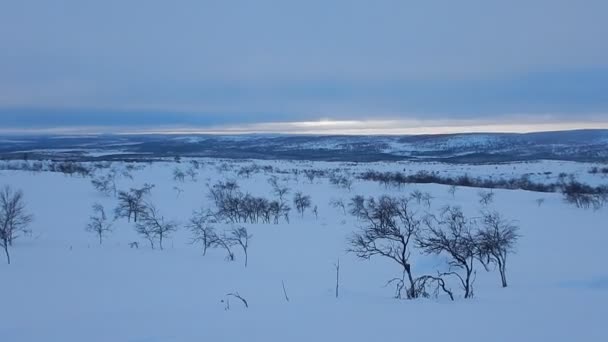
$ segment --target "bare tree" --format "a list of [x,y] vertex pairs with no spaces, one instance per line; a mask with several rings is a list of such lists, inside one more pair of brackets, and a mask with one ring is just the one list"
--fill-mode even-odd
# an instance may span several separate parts
[[104,208],[101,204],[95,203],[92,207],[93,213],[90,217],[90,221],[87,225],[86,230],[92,232],[96,234],[99,240],[99,243],[101,246],[103,237],[108,233],[111,232],[112,223],[108,221]]
[[139,234],[149,242],[152,249],[156,248],[155,247],[155,241],[156,237],[155,232],[153,228],[153,226],[149,225],[144,222],[141,221],[136,224],[136,232]]
[[417,204],[421,204],[423,196],[423,193],[419,190],[414,190],[409,196],[417,202]]
[[166,221],[157,208],[153,204],[147,203],[145,206],[144,214],[136,226],[137,232],[144,236],[151,244],[151,247],[154,248],[154,240],[158,239],[160,249],[163,250],[163,240],[167,238],[171,233],[177,231],[177,224],[172,221]]
[[[473,297],[474,267],[474,261],[479,255],[479,244],[473,230],[473,222],[465,217],[462,211],[459,207],[452,207],[448,206],[443,209],[439,218],[430,216],[425,219],[426,229],[423,234],[419,234],[417,241],[418,246],[427,254],[446,255],[450,258],[449,261],[450,271],[441,275],[452,275],[458,278],[465,293],[463,297],[468,298]],[[453,270],[463,270],[464,276]]]
[[498,267],[501,278],[502,287],[507,287],[506,268],[507,258],[508,254],[512,252],[519,237],[518,228],[514,223],[505,219],[497,212],[487,212],[483,214],[483,228],[477,233],[477,238],[479,245],[480,260],[485,267],[490,263],[495,263]]
[[245,227],[235,227],[231,229],[227,238],[227,242],[232,245],[237,245],[241,247],[244,253],[245,257],[245,268],[248,264],[248,250],[249,242],[253,235],[250,235]]
[[118,205],[115,209],[115,218],[126,217],[129,223],[132,216],[136,223],[138,218],[145,210],[144,201],[144,196],[150,193],[154,186],[146,183],[143,187],[138,189],[132,188],[128,191],[118,191]]
[[184,191],[185,190],[177,186],[172,187],[174,188],[172,189],[176,191],[176,194],[177,192],[176,198],[179,198],[180,196]]
[[330,201],[330,205],[335,208],[340,209],[341,209],[344,215],[346,215],[346,206],[343,200],[341,199],[333,199],[331,200]]
[[493,202],[495,193],[491,191],[479,191],[478,193],[479,199],[479,203],[485,206],[487,206]]
[[313,183],[316,176],[316,170],[309,169],[311,170],[303,170],[303,172],[308,180],[311,185]]
[[455,194],[457,190],[457,186],[455,185],[450,185],[448,189],[448,193],[452,196],[453,200],[455,198]]
[[185,174],[186,175],[189,177],[192,182],[196,182],[198,174],[197,169],[194,165],[193,165],[186,169]]
[[177,166],[173,171],[173,180],[175,181],[184,182],[186,174],[180,169]]
[[275,195],[279,197],[279,200],[282,204],[285,200],[285,196],[289,193],[290,189],[284,184],[279,183],[278,177],[276,176],[272,176],[268,180],[273,189],[274,190],[272,190]]
[[598,210],[602,208],[604,204],[608,203],[608,186],[604,186],[592,187],[586,184],[581,183],[575,180],[573,176],[571,176],[569,182],[562,181],[561,190],[566,201],[575,205],[579,208],[587,209],[591,207],[595,210]]
[[217,234],[215,238],[212,242],[212,247],[221,248],[225,250],[227,254],[226,258],[225,259],[229,261],[234,261],[235,259],[234,254],[232,251],[232,247],[233,245],[231,239],[230,241],[230,236],[227,236],[225,232],[222,236],[217,236]]
[[402,278],[397,278],[398,282],[397,298],[401,296],[401,290],[405,285],[406,276],[409,283],[406,293],[408,299],[418,298],[410,262],[410,250],[412,242],[419,231],[421,223],[417,216],[410,208],[408,198],[395,198],[387,196],[382,196],[377,200],[373,198],[365,199],[361,196],[355,196],[352,200],[350,206],[350,213],[366,224],[360,232],[356,233],[350,238],[348,251],[354,253],[360,258],[369,259],[373,256],[381,256],[391,259],[402,267]]
[[337,186],[341,188],[347,189],[349,191],[353,190],[352,189],[353,182],[351,177],[347,174],[343,174],[336,172],[334,172],[330,174],[329,179],[330,183]]
[[8,265],[11,261],[9,251],[9,247],[13,245],[13,241],[18,237],[20,233],[29,233],[28,225],[33,221],[33,216],[27,212],[23,192],[20,190],[15,191],[11,187],[7,185],[0,190],[0,246],[4,249]]
[[431,194],[427,192],[426,192],[424,193],[423,194],[421,200],[424,205],[428,208],[432,207],[431,206],[431,202],[433,198]]
[[115,169],[111,169],[106,175],[100,175],[96,177],[91,180],[92,185],[100,192],[108,196],[112,194],[116,196],[117,192],[116,181],[117,176],[117,172]]
[[305,210],[311,206],[311,197],[308,195],[303,195],[302,192],[297,192],[294,196],[294,201],[293,199],[294,205],[295,205],[297,210],[301,215],[303,217]]
[[206,255],[207,249],[210,247],[212,247],[218,237],[217,236],[214,228],[209,221],[211,220],[212,214],[201,209],[194,212],[187,226],[193,234],[192,242],[195,243],[200,242],[203,247],[203,255]]

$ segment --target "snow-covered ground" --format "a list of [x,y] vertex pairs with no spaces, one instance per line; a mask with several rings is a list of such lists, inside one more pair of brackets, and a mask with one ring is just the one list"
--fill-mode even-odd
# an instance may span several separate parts
[[[501,288],[497,272],[487,272],[478,264],[474,299],[465,299],[455,283],[449,284],[457,295],[455,303],[443,297],[410,301],[393,299],[394,287],[385,287],[386,281],[401,274],[397,265],[377,257],[365,262],[346,252],[348,236],[359,228],[359,222],[328,204],[333,199],[349,200],[354,195],[376,196],[383,194],[406,196],[415,189],[431,193],[434,198],[431,209],[419,207],[433,212],[447,204],[460,205],[471,217],[479,212],[478,188],[458,188],[454,198],[443,185],[411,185],[391,190],[373,182],[355,181],[351,191],[332,186],[326,178],[316,178],[312,184],[301,174],[298,178],[287,170],[312,168],[347,168],[352,172],[368,170],[415,172],[424,169],[444,174],[507,178],[529,173],[536,181],[555,181],[561,172],[576,174],[578,179],[591,184],[608,183],[604,176],[588,174],[591,164],[548,162],[489,165],[461,165],[406,163],[353,164],[349,163],[268,161],[257,163],[273,165],[276,172],[258,172],[247,178],[237,175],[238,167],[252,163],[206,159],[196,182],[187,179],[183,184],[172,179],[175,166],[186,168],[189,163],[152,163],[133,173],[134,180],[120,178],[117,188],[126,189],[148,183],[156,184],[149,198],[166,218],[178,221],[181,229],[165,242],[165,250],[152,250],[135,232],[133,224],[119,218],[101,247],[93,234],[85,231],[93,202],[100,202],[109,213],[117,204],[116,198],[98,193],[91,184],[91,179],[48,172],[0,171],[0,185],[8,184],[23,190],[31,212],[35,215],[32,237],[20,237],[12,251],[12,265],[0,261],[0,341],[376,341],[381,340],[472,341],[608,341],[608,267],[608,208],[597,211],[578,209],[563,202],[559,194],[496,189],[492,207],[518,223],[522,236],[508,266],[509,288]],[[235,262],[225,261],[223,250],[213,249],[203,256],[200,246],[190,244],[191,234],[184,226],[195,209],[212,207],[206,187],[221,179],[236,179],[244,192],[273,198],[267,180],[274,174],[288,183],[293,193],[299,190],[310,195],[319,212],[318,220],[309,210],[302,218],[292,209],[290,224],[243,224],[252,235],[248,267],[244,268],[243,255],[237,249]],[[414,255],[414,274],[432,273],[445,262],[443,258]],[[226,294],[235,292],[248,299],[249,309],[232,298],[226,311]],[[334,264],[340,260],[340,298],[334,297],[335,277]],[[236,165],[232,170],[219,170],[220,164]],[[140,249],[128,248],[131,241],[140,241]],[[540,197],[546,200],[539,208],[536,202]],[[284,299],[283,282],[290,301]],[[219,223],[216,229],[231,228]]]

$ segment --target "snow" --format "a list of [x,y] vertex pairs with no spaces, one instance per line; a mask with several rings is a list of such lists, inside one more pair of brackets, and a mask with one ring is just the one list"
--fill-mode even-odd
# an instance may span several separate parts
[[[292,209],[290,224],[244,224],[252,235],[247,269],[243,264],[243,255],[236,249],[236,262],[226,262],[222,250],[212,249],[204,257],[199,246],[190,244],[190,234],[184,227],[165,242],[165,250],[152,250],[135,233],[133,225],[120,218],[114,225],[114,230],[101,247],[85,228],[94,201],[103,204],[109,213],[117,201],[96,192],[88,179],[47,172],[0,171],[0,183],[23,189],[30,209],[35,215],[32,236],[20,238],[12,250],[12,265],[0,264],[0,304],[0,335],[3,341],[347,341],[405,340],[446,341],[605,341],[608,336],[608,273],[607,268],[608,210],[582,210],[564,203],[560,195],[511,190],[495,190],[495,201],[491,206],[520,224],[522,237],[508,264],[509,288],[501,289],[497,272],[488,273],[478,265],[474,299],[463,299],[455,283],[449,284],[458,296],[454,303],[443,297],[410,301],[393,299],[394,288],[385,286],[387,280],[399,275],[399,267],[380,258],[363,261],[346,252],[346,239],[360,224],[328,204],[334,198],[348,199],[355,195],[406,195],[415,189],[433,194],[432,212],[447,204],[460,205],[471,217],[480,211],[476,188],[458,188],[454,199],[443,185],[409,185],[401,189],[387,189],[376,183],[356,181],[351,192],[331,186],[326,178],[317,178],[313,183],[289,173],[275,173],[281,179],[288,177],[289,187],[311,195],[313,204],[319,207],[318,221],[310,211],[302,218]],[[175,167],[187,168],[188,163],[157,162],[133,172],[134,180],[119,179],[118,189],[140,186],[146,182],[155,184],[151,198],[164,216],[185,224],[194,209],[211,207],[205,186],[221,179],[237,179],[244,192],[272,198],[267,180],[273,173],[257,173],[248,178],[238,177],[236,170],[252,162],[204,159],[197,182],[176,183],[171,176]],[[351,173],[367,170],[416,172],[420,170],[488,177],[507,177],[529,173],[539,180],[554,181],[560,172],[574,173],[585,182],[600,184],[607,179],[587,173],[592,164],[542,161],[534,163],[486,165],[453,165],[437,163],[377,163],[365,164],[314,162],[256,161],[259,165],[273,165],[275,170],[347,168]],[[442,258],[414,255],[414,274],[432,273],[446,262]],[[226,293],[237,292],[249,301],[249,309],[230,298],[230,310],[225,310]],[[340,298],[334,298],[335,275],[334,264],[340,259]],[[217,170],[222,162],[235,166],[230,172]],[[285,301],[281,282],[285,283],[290,302]],[[128,248],[131,241],[140,241],[140,249]],[[184,189],[178,197],[174,186]],[[218,231],[231,226],[218,224]],[[546,201],[538,208],[538,197]]]

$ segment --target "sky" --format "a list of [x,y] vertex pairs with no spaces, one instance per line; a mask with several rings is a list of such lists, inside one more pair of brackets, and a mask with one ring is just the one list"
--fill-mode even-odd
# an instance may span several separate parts
[[324,133],[398,134],[468,131],[524,131],[608,127],[608,0],[461,0],[457,1],[359,0],[272,0],[97,1],[75,0],[22,0],[0,2],[0,132],[105,132]]

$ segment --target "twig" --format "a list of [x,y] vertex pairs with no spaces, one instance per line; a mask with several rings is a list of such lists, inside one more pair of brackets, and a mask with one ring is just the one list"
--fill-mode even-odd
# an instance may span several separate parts
[[248,302],[242,297],[238,293],[229,293],[225,296],[232,296],[236,298],[237,298],[242,301],[246,308],[248,308]]
[[289,298],[287,294],[285,286],[284,281],[282,281],[282,285],[284,296],[287,302],[289,302]]

